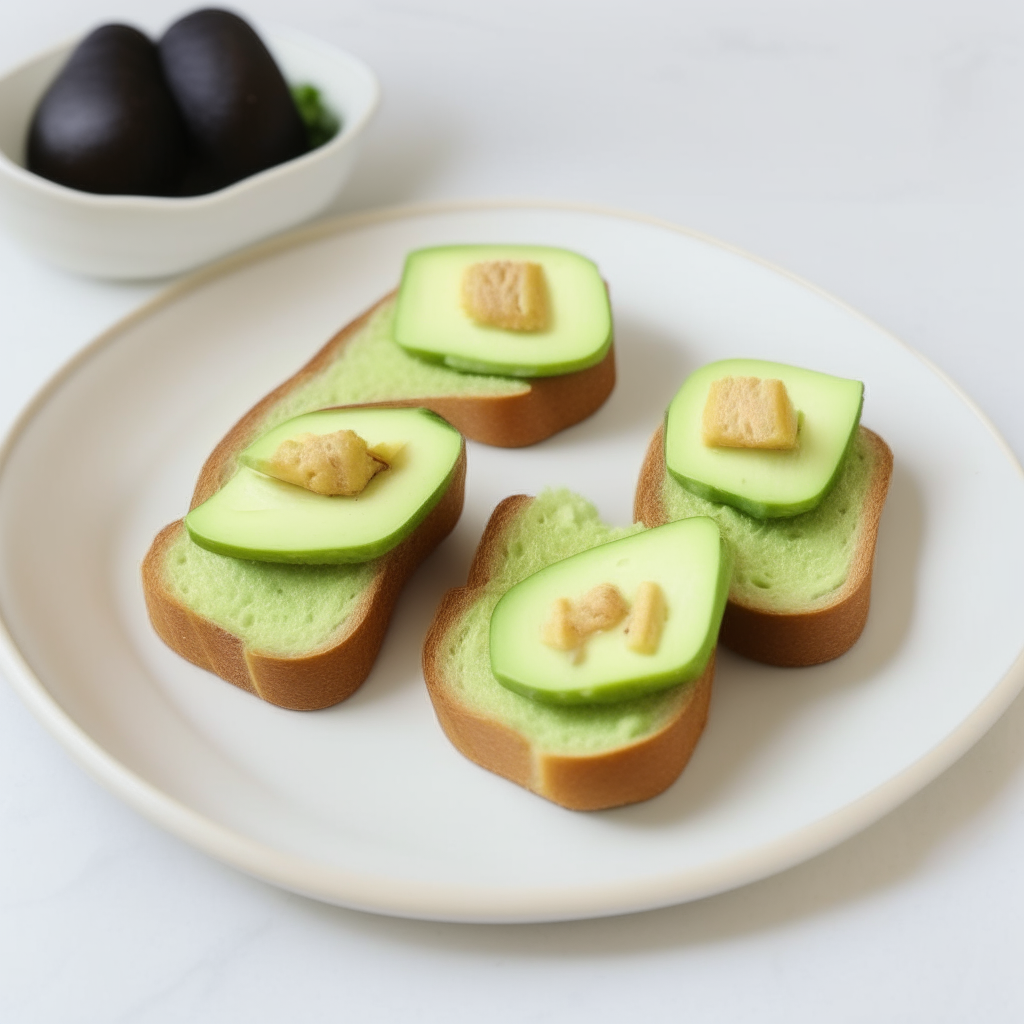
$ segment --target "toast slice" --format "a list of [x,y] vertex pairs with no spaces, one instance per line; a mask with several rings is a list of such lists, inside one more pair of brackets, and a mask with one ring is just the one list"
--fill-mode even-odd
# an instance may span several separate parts
[[719,639],[725,646],[751,659],[776,666],[801,667],[829,661],[846,652],[860,636],[867,619],[875,548],[880,517],[890,483],[893,461],[889,447],[877,434],[860,426],[834,488],[816,509],[791,518],[778,520],[755,520],[741,511],[691,494],[665,468],[663,427],[659,427],[650,442],[639,477],[634,506],[634,519],[651,527],[691,515],[708,515],[714,518],[733,547],[736,560],[733,581]]
[[[190,662],[271,703],[296,711],[326,708],[350,696],[368,676],[376,658],[401,589],[416,567],[452,531],[462,511],[466,465],[465,442],[446,492],[415,531],[386,555],[363,565],[306,566],[248,562],[205,551],[190,540],[180,519],[158,533],[143,561],[141,571],[147,610],[155,631],[170,648]],[[318,617],[319,637],[311,630],[283,650],[260,645],[260,618],[269,619],[273,633],[281,634],[280,619],[290,615],[291,620]],[[215,612],[203,607],[203,596],[208,604],[221,604]],[[223,602],[223,589],[234,591],[229,602]],[[337,595],[349,598],[338,606]],[[183,577],[178,562],[187,566]]]
[[576,810],[597,810],[649,799],[669,787],[689,760],[706,722],[714,672],[714,652],[698,679],[662,692],[615,704],[566,707],[540,704],[501,686],[490,672],[488,630],[491,610],[505,590],[545,565],[600,544],[639,531],[642,527],[615,529],[601,523],[593,506],[567,491],[557,491],[534,498],[520,494],[504,500],[493,512],[472,562],[466,586],[446,592],[426,637],[423,653],[424,678],[440,725],[454,746],[470,760],[562,806]]

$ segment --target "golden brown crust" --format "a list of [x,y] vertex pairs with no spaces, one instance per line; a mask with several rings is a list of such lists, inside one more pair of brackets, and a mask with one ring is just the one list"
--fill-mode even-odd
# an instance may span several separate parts
[[[602,405],[612,391],[616,379],[614,345],[601,362],[586,369],[559,376],[523,379],[523,391],[505,395],[457,395],[414,398],[366,404],[428,408],[443,417],[467,438],[497,447],[520,447],[532,445],[588,417]],[[217,491],[234,471],[232,456],[247,446],[260,433],[260,427],[270,409],[331,364],[380,309],[395,298],[393,291],[341,330],[322,347],[299,371],[263,398],[241,418],[215,448],[201,470],[192,501],[193,509]]]
[[164,570],[166,552],[184,527],[180,520],[164,528],[152,544],[142,564],[143,587],[151,622],[158,635],[174,650],[189,661],[274,704],[294,710],[312,710],[330,706],[350,696],[369,674],[386,632],[391,613],[404,583],[423,559],[454,527],[462,510],[466,464],[464,443],[453,477],[440,501],[410,536],[380,560],[373,578],[357,607],[327,645],[302,657],[283,657],[246,649],[240,639],[179,602],[166,585]]
[[614,347],[610,347],[602,361],[586,369],[568,374],[524,380],[529,386],[525,391],[509,395],[473,396],[441,396],[388,404],[423,406],[441,415],[468,438],[491,446],[513,448],[535,444],[587,418],[601,406],[613,390],[616,378]]
[[449,590],[441,601],[424,643],[423,668],[428,691],[443,730],[458,751],[481,766],[571,810],[597,810],[646,800],[665,790],[677,778],[691,756],[706,722],[714,672],[714,655],[701,675],[681,696],[680,703],[667,723],[657,732],[636,742],[593,755],[560,755],[535,749],[527,738],[502,721],[480,714],[461,703],[451,684],[450,669],[443,656],[444,640],[450,630],[457,628],[502,558],[502,538],[514,519],[534,499],[522,494],[505,499],[493,512],[474,557],[466,587]]
[[[861,635],[868,615],[873,564],[879,522],[890,482],[893,462],[891,450],[877,434],[862,426],[858,429],[872,450],[874,462],[870,484],[862,507],[860,531],[849,574],[844,584],[820,603],[802,613],[780,614],[728,601],[719,638],[725,646],[751,659],[776,666],[801,667],[829,661],[846,652]],[[651,440],[640,473],[634,505],[634,519],[652,527],[669,521],[662,498],[662,488],[665,472],[663,426],[659,426]]]

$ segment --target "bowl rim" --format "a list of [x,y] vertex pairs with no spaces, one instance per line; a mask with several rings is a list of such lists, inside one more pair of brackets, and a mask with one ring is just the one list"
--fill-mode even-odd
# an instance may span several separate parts
[[[351,120],[346,119],[337,134],[323,145],[284,162],[265,169],[215,191],[194,196],[157,196],[90,193],[59,184],[30,171],[10,158],[0,148],[0,173],[41,194],[48,194],[64,202],[76,202],[95,208],[165,210],[198,209],[220,203],[258,187],[263,183],[282,177],[315,163],[324,161],[348,146],[363,132],[379,106],[381,91],[378,77],[365,62],[348,51],[299,30],[273,23],[263,23],[251,18],[246,19],[272,44],[281,39],[307,47],[346,65],[364,78],[368,89],[368,100]],[[85,36],[80,33],[25,59],[0,73],[0,84],[37,63],[69,50]]]

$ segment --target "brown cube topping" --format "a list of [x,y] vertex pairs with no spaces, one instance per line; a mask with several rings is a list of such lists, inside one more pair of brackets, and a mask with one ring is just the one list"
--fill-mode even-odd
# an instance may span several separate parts
[[552,604],[541,630],[541,639],[544,644],[557,650],[569,651],[580,647],[585,639],[576,628],[572,602],[566,598],[559,598]]
[[365,440],[353,431],[345,429],[329,434],[304,433],[282,441],[272,456],[264,465],[264,472],[280,480],[300,486],[315,493],[328,496],[353,495],[362,492],[373,477],[388,466],[386,462],[370,453]]
[[544,644],[558,650],[579,650],[593,633],[614,628],[624,619],[628,611],[628,605],[617,587],[607,582],[594,587],[576,601],[560,597],[552,604],[541,630],[541,639]]
[[466,267],[462,280],[462,304],[467,314],[476,322],[482,325],[518,331],[538,331],[547,326],[548,316],[547,299],[543,268],[540,264],[526,261],[497,260],[476,262]]
[[607,582],[594,587],[574,604],[574,618],[577,630],[584,635],[613,628],[626,616],[628,609],[626,602],[617,587]]
[[783,380],[752,377],[723,377],[712,382],[702,416],[702,442],[709,446],[785,450],[797,447],[798,420]]
[[634,598],[632,614],[626,628],[627,647],[638,653],[652,655],[657,652],[668,612],[666,600],[661,587],[656,582],[646,581],[640,584]]

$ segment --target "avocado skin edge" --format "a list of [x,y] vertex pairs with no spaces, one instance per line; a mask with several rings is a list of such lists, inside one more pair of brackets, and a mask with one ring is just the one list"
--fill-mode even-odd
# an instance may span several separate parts
[[[497,246],[454,244],[427,247],[409,252],[404,261],[402,277],[396,295],[395,343],[412,355],[426,362],[444,366],[463,373],[498,376],[526,380],[542,380],[578,373],[603,363],[611,352],[614,340],[614,319],[611,308],[608,285],[604,281],[604,300],[608,321],[608,328],[600,345],[584,356],[544,365],[515,364],[448,353],[434,349],[423,349],[403,335],[403,284],[414,262],[434,252],[473,251],[484,249],[501,249],[507,254],[500,258],[509,258],[519,251],[527,254],[544,249],[566,252],[558,247],[511,244]],[[571,256],[591,266],[595,275],[599,275],[599,270],[592,260],[572,251]],[[479,327],[484,334],[491,330],[500,335],[506,333],[500,328]]]
[[459,467],[457,459],[455,464],[440,484],[415,513],[390,535],[358,548],[353,548],[295,552],[275,552],[256,559],[251,550],[215,541],[194,532],[189,525],[189,513],[184,520],[185,527],[194,543],[217,554],[254,561],[315,565],[357,563],[364,563],[387,554],[413,532],[439,502],[457,474]]

